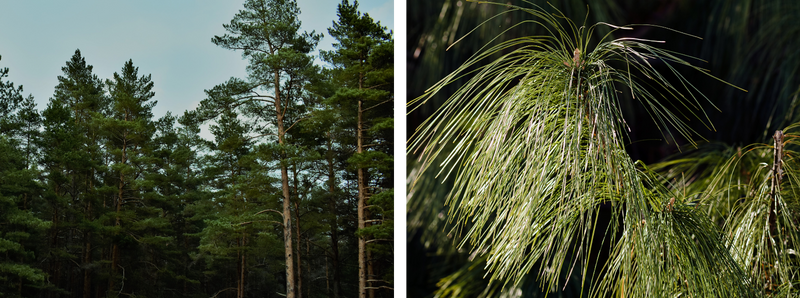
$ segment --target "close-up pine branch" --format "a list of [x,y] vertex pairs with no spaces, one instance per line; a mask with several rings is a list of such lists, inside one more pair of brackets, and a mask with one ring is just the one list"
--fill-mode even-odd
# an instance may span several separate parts
[[[442,1],[437,22],[409,28],[409,67],[408,214],[409,264],[432,264],[425,274],[409,273],[409,295],[435,297],[781,297],[797,295],[797,168],[795,159],[799,124],[793,117],[797,93],[765,92],[762,85],[743,84],[742,74],[713,64],[720,60],[702,57],[725,46],[723,35],[715,31],[712,45],[700,50],[686,50],[687,45],[704,43],[705,39],[668,21],[709,8],[713,14],[703,26],[712,32],[715,18],[731,12],[728,4],[709,4],[706,8],[673,0],[668,8],[623,3],[618,6],[572,0],[557,4],[524,2],[513,3]],[[750,117],[723,116],[739,97],[744,106],[750,105],[753,89],[763,96],[779,96],[760,103],[774,106],[766,116],[753,112]],[[742,7],[759,12],[752,20],[758,40],[785,17],[776,16],[778,3]],[[798,90],[798,79],[764,65],[751,73],[770,76],[769,85],[781,80],[783,90]],[[752,140],[730,138],[727,129],[743,124],[760,125],[771,134]],[[436,7],[434,3],[409,7],[410,18]],[[639,22],[632,14],[650,9],[653,22]],[[786,4],[783,12],[796,11],[796,5]],[[791,53],[786,63],[798,63]]]

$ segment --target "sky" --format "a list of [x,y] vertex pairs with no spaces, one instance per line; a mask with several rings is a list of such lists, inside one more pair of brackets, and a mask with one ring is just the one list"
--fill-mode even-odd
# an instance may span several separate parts
[[[157,119],[170,110],[174,115],[182,115],[185,110],[194,109],[205,96],[204,91],[233,77],[245,78],[246,63],[240,52],[224,49],[213,44],[210,38],[227,33],[221,25],[228,23],[243,6],[244,1],[169,1],[155,0],[133,1],[105,0],[74,0],[70,1],[49,1],[43,6],[41,1],[0,1],[0,11],[4,12],[0,20],[0,68],[9,67],[9,77],[2,79],[23,86],[25,96],[33,95],[39,110],[44,110],[58,83],[57,77],[63,74],[62,69],[78,48],[88,64],[93,66],[93,73],[103,80],[112,78],[114,72],[120,72],[125,62],[131,59],[141,75],[151,74],[157,103],[152,112]],[[326,30],[337,19],[336,8],[340,0],[297,0],[300,9],[301,31],[314,31],[325,34],[317,49],[332,50],[332,39]],[[391,30],[394,29],[393,0],[361,0],[358,8]]]

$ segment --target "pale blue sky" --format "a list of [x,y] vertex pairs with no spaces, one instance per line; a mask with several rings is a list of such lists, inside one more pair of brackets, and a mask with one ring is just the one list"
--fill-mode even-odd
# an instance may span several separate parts
[[[233,77],[245,77],[246,61],[242,60],[241,53],[217,47],[210,41],[213,36],[226,33],[222,25],[229,22],[242,7],[243,1],[170,1],[156,0],[134,1],[106,0],[74,0],[68,1],[8,1],[0,2],[0,56],[0,68],[7,66],[10,70],[7,80],[24,87],[24,95],[33,94],[39,110],[44,109],[58,82],[57,77],[76,49],[80,49],[87,63],[94,66],[93,73],[102,79],[111,78],[114,72],[119,72],[126,61],[131,58],[140,75],[151,74],[158,103],[154,109],[156,119],[171,110],[174,115],[182,115],[185,110],[194,108],[205,96],[204,91]],[[330,51],[333,40],[326,30],[336,18],[336,7],[340,0],[297,0],[301,10],[302,30],[320,32],[325,35],[318,48]],[[393,0],[361,0],[358,8],[393,31]]]

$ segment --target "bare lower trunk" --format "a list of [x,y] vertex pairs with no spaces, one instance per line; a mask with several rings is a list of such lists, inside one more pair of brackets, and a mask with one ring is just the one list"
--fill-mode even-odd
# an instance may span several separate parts
[[77,293],[79,292],[80,288],[80,274],[72,274],[71,270],[67,270],[69,271],[67,274],[69,277],[68,289],[71,289],[72,292]]
[[89,298],[91,293],[91,279],[90,272],[87,265],[91,262],[91,246],[89,233],[86,233],[85,247],[84,254],[84,258],[83,262],[86,267],[83,271],[84,275],[83,292],[83,298]]
[[368,291],[368,298],[374,298],[375,296],[375,290],[370,280],[375,280],[376,278],[374,271],[372,252],[368,250],[367,251],[367,256],[366,254],[367,264],[367,275],[369,288]]
[[[85,231],[84,241],[85,245],[84,258],[83,262],[85,267],[84,272],[83,297],[87,298],[91,297],[91,276],[89,266],[92,260],[91,255],[91,232]],[[88,187],[85,191],[86,206],[84,211],[87,219],[91,221],[92,205],[88,195],[93,187],[93,179],[94,172],[87,174]]]
[[[366,191],[366,179],[364,169],[359,167],[357,170],[358,198],[357,212],[358,216],[358,231],[365,229],[365,212],[367,196]],[[367,294],[367,279],[366,256],[366,240],[364,236],[358,238],[358,256],[359,278],[359,298],[366,298]],[[363,153],[362,133],[363,129],[362,108],[362,101],[359,99],[358,106],[357,141],[357,153]]]
[[244,296],[245,275],[246,267],[246,256],[245,252],[243,248],[246,244],[246,235],[243,235],[240,241],[240,250],[239,255],[240,259],[239,266],[239,273],[237,285],[237,298],[243,298]]
[[[189,276],[189,264],[190,264],[189,260],[190,260],[187,253],[183,253],[184,264],[183,268],[183,272],[184,276]],[[182,251],[186,252],[190,251],[189,248],[188,241],[188,237],[184,236],[183,236],[183,246],[184,250]],[[183,293],[188,293],[188,287],[187,280],[183,278]],[[184,231],[186,231],[187,230],[185,226],[187,221],[184,221]],[[189,177],[188,174],[187,177]]]
[[[119,262],[119,247],[116,241],[112,244],[111,253],[111,274],[109,278],[109,282],[108,291],[114,291],[116,275],[117,275],[117,269]],[[123,180],[123,176],[120,176],[120,182],[118,196],[115,207],[116,207],[115,227],[120,227],[120,220],[119,213],[121,209],[122,193]]]
[[[293,255],[291,220],[290,195],[289,181],[287,165],[285,163],[285,155],[281,157],[281,180],[283,200],[283,227],[285,251],[286,287],[286,298],[295,298],[295,281]],[[284,117],[281,104],[280,89],[280,76],[277,70],[274,72],[275,96],[274,101],[277,119],[278,135],[279,144],[284,145],[284,137],[285,133],[284,124]],[[282,152],[282,155],[286,152]]]
[[[338,220],[336,188],[335,187],[336,174],[334,166],[333,142],[331,134],[329,132],[328,151],[327,157],[328,167],[329,205],[331,240],[331,260],[333,269],[332,278],[333,298],[339,298],[340,294],[339,295],[340,288],[339,284],[340,274],[338,260],[339,260],[338,231]],[[328,272],[327,269],[327,261],[326,264],[326,281]],[[332,288],[328,279],[328,289]]]
[[[83,297],[87,298],[91,297],[91,278],[90,274],[89,265],[91,261],[91,233],[86,232],[84,237],[85,247],[84,254],[84,258],[83,262],[85,267],[83,271],[84,275],[83,293]],[[87,205],[86,211],[87,217],[91,212],[91,201]]]
[[[108,291],[114,291],[115,281],[117,272],[117,268],[119,264],[119,247],[115,240],[112,246],[111,267],[111,274],[109,278],[109,286]],[[123,201],[123,190],[125,186],[125,175],[121,172],[120,172],[117,196],[115,204],[115,226],[118,230],[120,226],[120,217],[121,205]],[[122,165],[127,163],[127,133],[124,133],[123,140],[121,161]],[[124,120],[128,120],[127,114]]]
[[330,284],[329,271],[328,260],[329,259],[325,258],[325,269],[326,287],[326,295],[330,297],[331,295],[331,288]]
[[[58,235],[59,217],[58,210],[55,205],[54,207],[52,219],[51,234],[51,252],[58,249]],[[61,287],[60,280],[60,267],[61,265],[58,257],[54,257],[50,262],[50,268],[49,273],[52,278],[53,284],[58,287]],[[48,297],[52,297],[52,292],[48,292]],[[56,192],[58,195],[58,186],[56,186]],[[59,294],[55,294],[57,298]]]
[[109,291],[114,291],[116,274],[117,274],[117,269],[119,254],[119,248],[118,246],[115,242],[112,246],[111,251],[111,274],[109,278],[108,292]]
[[[310,252],[309,241],[307,237],[306,242],[306,247],[307,255],[311,256],[310,255]],[[311,270],[310,265],[311,267],[310,261],[307,260],[307,272],[311,273]],[[306,295],[307,293],[307,297],[311,297],[310,290],[310,286],[307,290]]]
[[299,207],[297,203],[295,203],[296,216],[295,219],[296,223],[297,241],[297,248],[298,246],[297,255],[297,270],[296,274],[297,278],[297,298],[302,298],[302,270],[301,247],[301,242],[300,244],[301,239],[300,235],[301,235],[299,219]]
[[297,294],[297,298],[302,298],[302,269],[301,246],[301,238],[300,221],[299,223],[300,215],[299,202],[301,199],[298,189],[299,185],[297,169],[296,164],[293,168],[293,178],[294,192],[296,199],[294,202],[295,212],[295,218],[297,245],[297,269],[296,276]]
[[286,166],[282,165],[281,169],[283,192],[284,199],[283,200],[283,215],[285,255],[285,266],[287,278],[286,279],[286,298],[295,298],[295,291],[294,276],[293,252],[291,222],[291,214],[289,189],[288,180],[288,175]]

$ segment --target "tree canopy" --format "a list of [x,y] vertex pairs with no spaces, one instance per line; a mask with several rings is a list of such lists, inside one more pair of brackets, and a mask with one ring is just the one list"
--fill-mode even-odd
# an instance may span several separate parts
[[[88,58],[78,49],[67,61],[46,107],[38,111],[31,96],[23,97],[23,88],[7,81],[8,68],[0,69],[0,297],[356,297],[358,292],[370,293],[370,297],[389,297],[393,295],[392,188],[392,60],[392,33],[345,0],[340,6],[340,19],[333,21],[339,44],[361,33],[358,28],[336,27],[355,15],[360,26],[369,26],[368,39],[359,38],[360,64],[344,58],[327,65],[316,64],[314,52],[323,34],[300,31],[299,8],[294,0],[248,0],[228,24],[223,24],[226,34],[208,38],[219,47],[240,52],[248,62],[246,77],[229,79],[214,86],[203,86],[206,96],[195,110],[154,115],[158,97],[155,77],[130,58],[109,78],[98,78]],[[370,275],[359,275],[360,255]],[[208,127],[211,139],[201,137],[202,127]],[[361,100],[374,108],[357,110]],[[359,210],[368,210],[369,218],[359,217]],[[344,51],[357,46],[347,44],[336,49]]]

